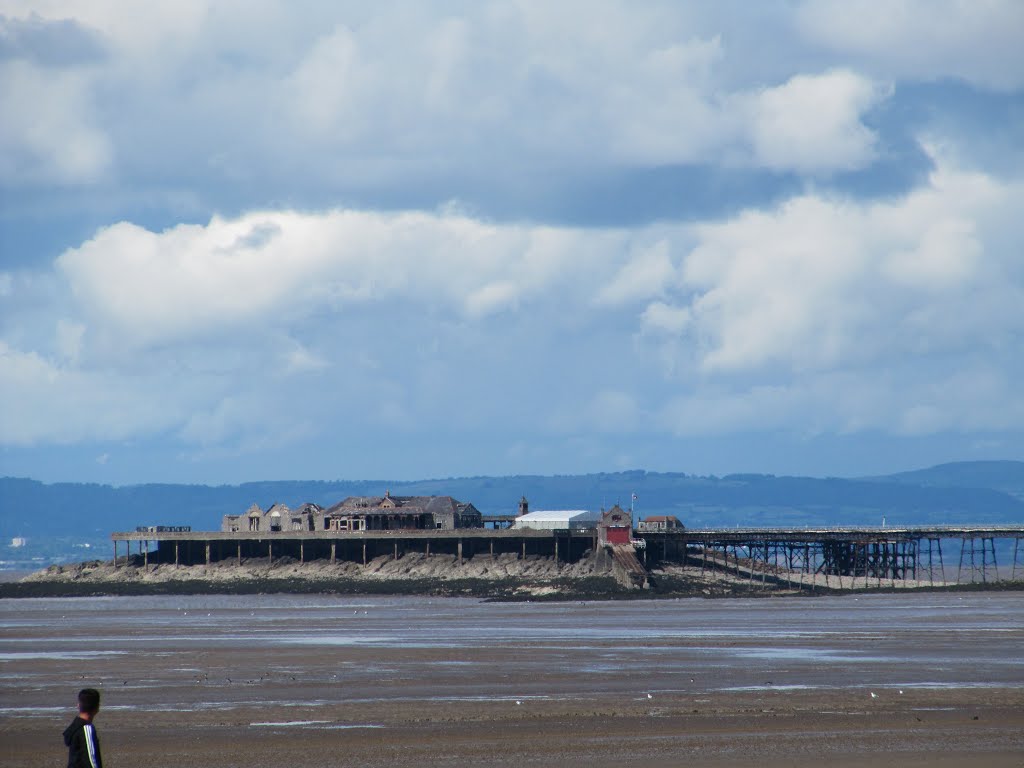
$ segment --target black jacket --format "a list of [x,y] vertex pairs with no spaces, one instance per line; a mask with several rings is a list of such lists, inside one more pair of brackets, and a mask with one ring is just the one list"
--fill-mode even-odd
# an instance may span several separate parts
[[102,761],[98,736],[95,727],[81,718],[76,716],[63,734],[64,740],[69,749],[68,768],[102,768]]

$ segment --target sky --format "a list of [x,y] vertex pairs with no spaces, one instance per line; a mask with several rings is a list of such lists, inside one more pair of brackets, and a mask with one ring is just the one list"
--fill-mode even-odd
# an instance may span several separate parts
[[859,476],[961,460],[1024,459],[1024,4],[1015,0],[837,0],[748,3],[575,1],[365,2],[150,0],[127,11],[123,3],[0,0],[0,474],[51,481],[232,483],[265,479],[411,479],[482,475],[587,473],[623,470]]

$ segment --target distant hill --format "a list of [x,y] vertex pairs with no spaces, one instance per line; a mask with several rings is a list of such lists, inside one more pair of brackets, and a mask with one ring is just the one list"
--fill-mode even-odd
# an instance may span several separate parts
[[[217,530],[223,514],[243,512],[253,502],[265,507],[277,501],[293,506],[309,500],[327,506],[349,495],[380,494],[389,489],[394,495],[447,494],[475,504],[484,514],[513,513],[521,496],[527,496],[532,509],[608,507],[617,502],[626,507],[635,492],[637,515],[674,514],[689,527],[787,525],[879,525],[884,517],[889,525],[919,525],[949,523],[1024,523],[1024,462],[1000,461],[955,463],[882,477],[853,479],[796,477],[749,474],[722,477],[636,471],[582,475],[449,478],[409,482],[381,481],[265,481],[232,486],[150,484],[120,487],[71,483],[46,484],[29,479],[0,478],[0,562],[32,553],[37,562],[85,558],[80,548],[88,544],[107,558],[110,531],[132,530],[139,525],[190,525],[197,530]],[[26,537],[32,546],[16,554],[7,546],[13,537]]]
[[913,485],[937,487],[984,488],[1005,492],[1024,500],[1024,462],[1014,461],[974,461],[942,464],[930,468],[894,474],[872,479]]

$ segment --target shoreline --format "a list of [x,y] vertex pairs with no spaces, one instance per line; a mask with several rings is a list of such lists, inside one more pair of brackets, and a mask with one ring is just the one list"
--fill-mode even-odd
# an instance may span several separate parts
[[363,566],[350,563],[326,564],[278,561],[271,565],[265,561],[210,566],[132,565],[114,567],[112,561],[95,561],[51,567],[30,574],[18,581],[0,581],[0,598],[20,598],[234,594],[277,594],[394,595],[434,597],[469,597],[493,601],[512,601],[647,600],[693,598],[803,597],[915,592],[995,592],[1024,590],[1024,581],[961,584],[885,583],[864,586],[824,585],[820,581],[797,582],[795,575],[763,581],[721,570],[702,570],[693,566],[669,565],[652,569],[653,585],[650,589],[626,588],[607,570],[598,569],[589,561],[567,564],[540,557],[516,561],[483,558],[460,565],[451,558],[440,556],[425,557],[412,556],[399,559],[381,558]]

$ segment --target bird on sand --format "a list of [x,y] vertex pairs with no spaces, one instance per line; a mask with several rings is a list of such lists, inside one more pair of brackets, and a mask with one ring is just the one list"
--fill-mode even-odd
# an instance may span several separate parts
[[870,692],[870,695],[872,699],[876,698],[878,697],[876,693],[874,692]]

